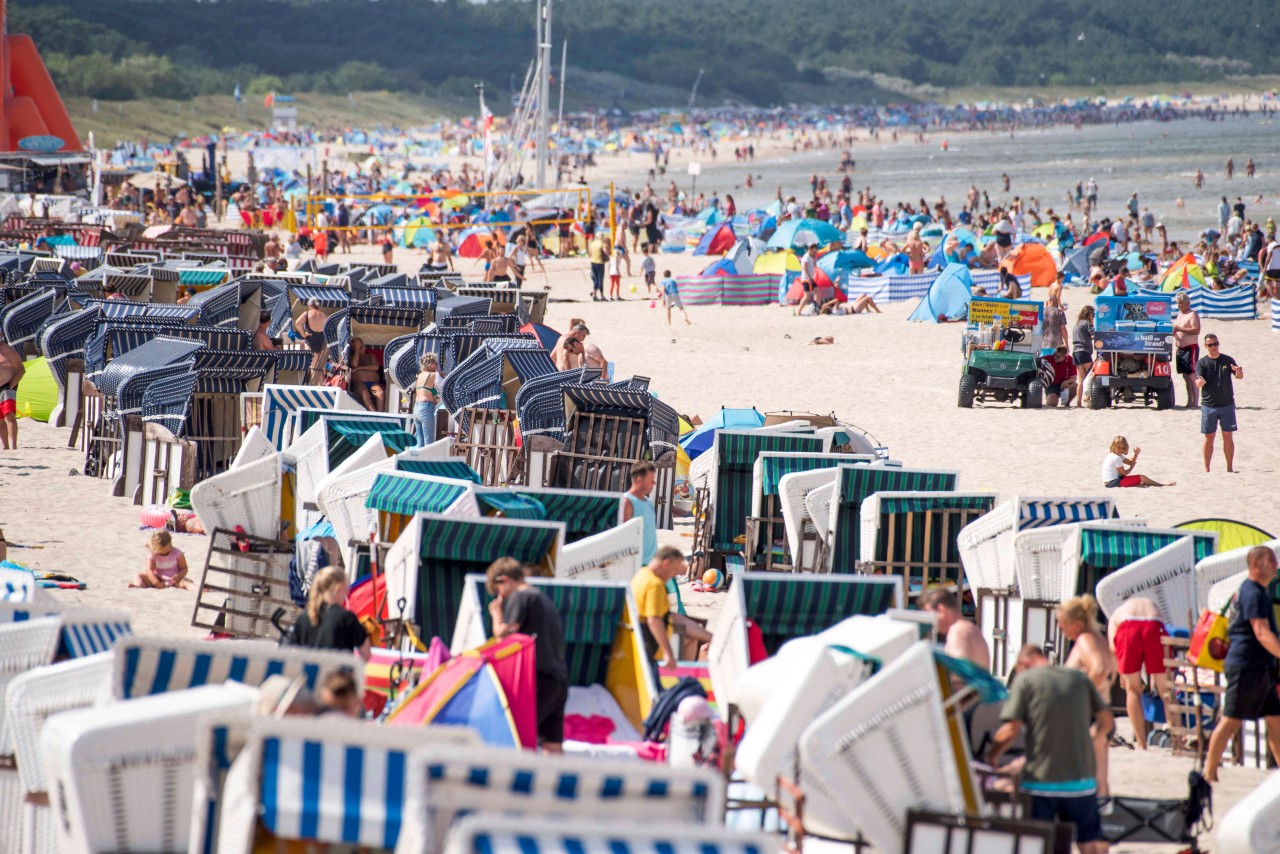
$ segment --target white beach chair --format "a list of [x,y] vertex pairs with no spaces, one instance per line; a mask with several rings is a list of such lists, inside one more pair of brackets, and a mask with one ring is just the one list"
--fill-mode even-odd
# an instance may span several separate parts
[[[797,744],[806,727],[857,686],[912,647],[919,637],[916,627],[884,617],[855,617],[843,621],[817,635],[785,643],[777,655],[746,670],[739,683],[738,705],[747,721],[747,730],[735,754],[735,769],[747,780],[767,792],[774,792],[779,774],[788,778],[794,776]],[[761,687],[767,699],[756,713],[753,702],[743,705],[741,695],[744,684]],[[756,679],[756,670],[762,671],[762,678]]]
[[727,719],[730,705],[737,702],[737,684],[740,676],[750,665],[746,620],[752,619],[760,629],[768,653],[775,654],[785,641],[818,633],[854,615],[872,616],[906,606],[901,578],[878,576],[792,574],[745,572],[736,574],[708,650],[708,668],[721,717]]
[[1217,849],[1225,854],[1280,854],[1280,772],[1272,771],[1264,782],[1255,788],[1233,806],[1218,822],[1214,835]]
[[207,532],[220,528],[230,531],[240,526],[250,535],[270,539],[279,539],[283,522],[293,515],[282,507],[283,485],[285,478],[283,454],[273,452],[198,482],[192,487],[190,497],[192,508]]
[[[773,541],[779,533],[786,534],[785,508],[789,500],[794,505],[793,509],[803,509],[803,495],[808,491],[810,480],[802,477],[798,481],[793,479],[788,488],[784,485],[790,475],[800,476],[844,464],[873,463],[876,459],[875,454],[852,454],[767,451],[760,454],[753,465],[750,518],[765,526],[761,533],[767,541],[750,544],[753,549],[773,549]],[[795,557],[798,553],[788,548],[788,554],[792,556],[792,566],[807,566]],[[778,532],[774,520],[784,519],[783,530]],[[749,548],[749,556],[756,559]]]
[[701,826],[666,828],[649,823],[626,823],[615,821],[575,821],[570,825],[552,818],[513,818],[494,813],[481,812],[456,821],[447,838],[443,854],[773,854],[778,848],[777,840],[764,833]]
[[[833,467],[783,475],[778,484],[779,502],[788,544],[788,551],[793,557],[794,566],[803,568],[812,567],[816,557],[818,540],[825,536],[831,490],[837,471]],[[824,487],[827,493],[814,499],[814,512],[819,513],[816,518],[809,513],[809,495]]]
[[[391,850],[398,846],[406,804],[406,774],[410,751],[430,744],[458,748],[476,744],[478,736],[462,727],[389,727],[332,716],[318,718],[253,719],[244,734],[244,744],[226,776],[221,794],[215,850],[220,854],[248,854],[255,849],[255,837],[260,825],[276,839]],[[192,838],[190,850],[201,851],[204,841]]]
[[360,691],[364,670],[359,659],[348,653],[297,647],[283,647],[270,642],[233,640],[211,641],[134,635],[117,644],[111,682],[111,695],[118,700],[127,700],[225,682],[237,682],[256,688],[271,676],[302,677],[306,688],[314,691],[329,673],[350,669]]
[[799,742],[800,771],[798,783],[805,796],[803,818],[806,832],[841,839],[854,840],[860,832],[880,851],[898,851],[904,836],[906,811],[914,807],[957,813],[977,813],[981,805],[967,766],[968,746],[962,728],[957,728],[959,744],[953,738],[944,704],[944,691],[931,645],[922,641],[853,690],[807,728]]
[[481,810],[519,818],[556,819],[571,827],[581,821],[647,823],[669,829],[719,826],[723,821],[724,783],[712,769],[683,769],[625,760],[591,757],[553,756],[481,746],[464,748],[424,747],[411,753],[406,776],[404,822],[396,849],[397,854],[441,854],[456,819]]
[[260,426],[254,425],[249,428],[231,465],[231,469],[235,469],[273,454],[276,450]]
[[[1234,577],[1247,570],[1247,556],[1252,547],[1246,546],[1202,558],[1195,566],[1196,610],[1197,615],[1207,607],[1211,588],[1224,579]],[[1263,544],[1272,549],[1280,560],[1280,538]]]
[[40,733],[49,717],[60,712],[97,705],[110,699],[108,687],[113,653],[107,652],[35,668],[15,677],[5,689],[3,725],[0,729],[0,828],[6,829],[0,836],[0,851],[45,852],[52,854],[57,850],[53,816],[48,807],[48,788],[39,748]]
[[1211,556],[1216,550],[1218,532],[1141,526],[1105,524],[1082,523],[1065,542],[1062,552],[1062,576],[1070,597],[1082,588],[1088,592],[1094,592],[1103,578],[1185,537],[1191,539],[1196,560]]
[[[300,529],[319,521],[320,514],[316,502],[318,488],[326,476],[344,462],[345,458],[334,465],[334,442],[344,442],[341,437],[335,438],[330,424],[367,424],[393,431],[404,431],[404,417],[363,411],[358,413],[348,412],[322,412],[305,432],[284,450],[285,461],[295,466],[295,518]],[[375,435],[362,440],[360,446],[350,456],[358,456],[360,462],[367,465],[387,458],[392,455]]]
[[1223,578],[1211,585],[1207,596],[1206,607],[1215,613],[1222,613],[1223,609],[1227,607],[1232,597],[1236,595],[1242,583],[1248,576],[1247,570],[1242,570],[1232,575]]
[[327,387],[267,384],[263,387],[262,426],[267,438],[277,450],[282,451],[292,443],[301,432],[297,428],[297,412],[302,409],[327,409],[354,412],[364,412],[363,406],[346,392],[335,388]]
[[[0,566],[0,604],[17,606],[24,605],[33,605],[47,611],[56,607],[55,600],[41,588],[34,574],[28,570],[11,567]],[[0,616],[0,622],[15,622],[17,607]],[[5,619],[6,614],[10,619]]]
[[629,581],[640,568],[644,534],[643,519],[633,518],[607,531],[566,544],[559,549],[555,565],[555,577],[569,579],[614,580]]
[[59,850],[80,852],[181,851],[190,831],[197,721],[202,714],[215,711],[248,711],[256,700],[258,691],[235,683],[216,686],[208,686],[99,707],[67,711],[51,717],[40,734],[40,747],[57,827]]
[[1098,583],[1095,594],[1100,608],[1108,617],[1131,597],[1142,597],[1153,601],[1158,605],[1163,622],[1182,628],[1189,629],[1195,625],[1199,612],[1196,608],[1195,570],[1197,562],[1194,539],[1185,537],[1107,575]]

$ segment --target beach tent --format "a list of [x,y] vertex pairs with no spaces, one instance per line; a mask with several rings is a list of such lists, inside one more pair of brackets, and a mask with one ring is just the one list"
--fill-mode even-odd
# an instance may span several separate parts
[[[847,302],[847,293],[843,284],[837,285],[837,280],[820,268],[815,271],[814,281],[817,288],[814,299],[819,299],[821,294],[825,293],[825,289],[830,289],[837,300],[842,303]],[[797,304],[803,299],[803,288],[799,277],[789,277],[785,280],[786,288],[784,293],[780,288],[780,296],[779,303],[784,304]]]
[[708,207],[698,213],[694,218],[695,221],[700,222],[708,227],[716,224],[723,223],[727,220],[725,216],[718,208]]
[[816,219],[803,219],[801,220],[789,220],[781,224],[765,244],[770,248],[802,248],[812,245],[822,246],[842,241],[844,234],[828,222]]
[[1061,270],[1065,273],[1064,280],[1069,282],[1075,279],[1088,280],[1089,272],[1089,248],[1083,246],[1064,251]]
[[966,316],[972,293],[973,284],[971,274],[965,265],[956,263],[948,265],[939,275],[908,319],[912,321],[938,323],[941,317],[948,319],[960,319]]
[[1007,270],[1015,276],[1031,275],[1031,287],[1047,287],[1055,281],[1057,272],[1057,265],[1052,255],[1045,246],[1033,243],[1023,243],[1013,249],[1000,264],[1001,269]]
[[754,272],[754,266],[757,260],[762,254],[764,250],[764,243],[758,239],[744,237],[738,239],[733,248],[729,250],[725,257],[732,262],[736,272],[743,274],[749,274]]
[[945,267],[947,263],[945,252],[947,245],[954,240],[958,246],[962,244],[970,246],[970,257],[978,251],[978,241],[973,232],[963,228],[954,228],[940,244],[930,260],[930,266]]
[[764,426],[764,416],[754,408],[744,409],[722,408],[716,415],[681,439],[680,445],[692,461],[712,446],[715,433],[722,429],[755,429]]
[[17,387],[16,413],[18,417],[29,417],[35,420],[47,422],[59,399],[59,391],[57,383],[45,357],[40,357],[24,362],[25,372]]
[[555,346],[561,334],[546,325],[534,323],[528,323],[520,327],[520,332],[527,335],[532,335],[537,338],[543,349],[554,352]]
[[1205,283],[1204,270],[1197,261],[1195,255],[1187,253],[1172,264],[1165,272],[1160,281],[1159,289],[1166,292],[1170,292],[1182,288],[1203,287]]
[[1220,554],[1239,548],[1261,545],[1275,539],[1271,534],[1253,525],[1235,520],[1219,518],[1206,518],[1184,522],[1173,527],[1181,530],[1214,532],[1218,534],[1216,553]]
[[727,275],[732,276],[737,274],[737,268],[733,260],[730,256],[726,256],[714,262],[700,272],[700,276],[705,277]]
[[763,241],[768,241],[773,235],[777,229],[777,219],[776,215],[767,215],[759,220],[751,233],[751,236]]
[[477,732],[485,743],[501,747],[535,749],[537,745],[535,640],[532,636],[516,634],[486,644],[449,660],[424,679],[387,718],[388,725],[446,725],[465,726]]
[[797,256],[790,251],[782,252],[768,252],[758,255],[752,268],[752,272],[756,274],[778,275],[788,272],[798,272],[800,268]]
[[[904,253],[896,253],[875,263],[874,270],[878,275],[905,275],[909,269],[909,259]],[[945,262],[939,260],[938,266],[945,266]]]
[[727,253],[735,246],[737,239],[732,227],[727,223],[711,226],[702,236],[693,252],[694,255],[721,255]]
[[486,242],[492,242],[494,246],[500,248],[505,245],[505,237],[500,231],[481,226],[477,226],[463,230],[459,235],[457,253],[458,257],[479,258],[483,254]]
[[834,280],[841,270],[847,275],[848,271],[872,267],[876,264],[867,254],[859,250],[840,250],[823,254],[818,261],[819,268],[825,270]]

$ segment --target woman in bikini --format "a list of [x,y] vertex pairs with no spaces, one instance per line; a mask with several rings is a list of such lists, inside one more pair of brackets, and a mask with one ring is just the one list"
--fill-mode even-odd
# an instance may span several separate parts
[[[1061,603],[1057,610],[1057,620],[1062,636],[1072,643],[1072,649],[1065,663],[1066,667],[1080,670],[1088,676],[1105,704],[1109,706],[1113,685],[1117,678],[1118,668],[1115,657],[1097,622],[1098,604],[1092,595],[1084,594]],[[1108,769],[1108,751],[1110,740],[1114,734],[1114,728],[1109,732],[1096,732],[1094,739],[1098,796],[1109,796]]]
[[439,401],[439,386],[444,378],[438,369],[438,356],[434,353],[427,353],[422,358],[420,364],[420,372],[415,380],[413,416],[417,426],[418,447],[423,447],[435,441],[436,413]]

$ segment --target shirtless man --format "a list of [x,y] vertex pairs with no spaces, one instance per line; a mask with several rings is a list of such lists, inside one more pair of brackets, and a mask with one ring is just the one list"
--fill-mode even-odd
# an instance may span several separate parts
[[585,349],[581,341],[572,335],[563,339],[552,355],[553,362],[557,369],[561,371],[581,367]]
[[611,382],[612,378],[609,375],[609,366],[606,358],[598,346],[592,343],[588,343],[584,342],[584,362],[585,366],[599,369],[603,378]]
[[921,238],[921,229],[918,222],[904,243],[903,250],[907,255],[909,260],[909,270],[911,274],[919,274],[924,272],[928,252],[928,248]]
[[17,387],[25,372],[22,357],[5,339],[0,329],[0,423],[0,442],[4,449],[16,449],[18,433],[16,394]]
[[272,232],[263,247],[263,257],[269,262],[273,262],[280,257],[282,250],[277,233]]
[[199,214],[194,204],[185,204],[181,209],[178,219],[180,225],[187,227],[194,228],[198,226],[199,220]]
[[267,332],[272,316],[268,313],[261,313],[259,325],[254,334],[253,341],[253,349],[263,351],[273,351],[277,349],[274,343]]
[[437,239],[432,243],[427,264],[430,270],[438,271],[453,270],[452,254],[442,234],[438,234]]
[[1201,331],[1201,320],[1199,314],[1191,308],[1189,296],[1185,291],[1179,291],[1176,297],[1178,312],[1173,321],[1173,330],[1176,353],[1175,366],[1177,373],[1183,377],[1187,393],[1187,409],[1193,410],[1199,408],[1199,387],[1195,384],[1196,374],[1196,366],[1199,359],[1199,338]]
[[328,318],[319,308],[319,301],[314,298],[308,301],[307,308],[294,323],[295,329],[313,355],[310,373],[311,384],[319,386],[324,383],[324,371],[327,359],[327,342],[323,330]]
[[925,593],[918,602],[921,611],[932,612],[936,615],[936,625],[938,636],[945,638],[945,653],[954,658],[968,660],[986,671],[990,671],[990,653],[985,639],[976,625],[964,619],[960,611],[958,599],[954,593],[948,590],[936,588]]
[[1151,685],[1165,705],[1166,721],[1174,720],[1168,705],[1171,699],[1164,659],[1165,654],[1161,638],[1166,635],[1163,617],[1155,601],[1142,597],[1134,597],[1127,600],[1108,617],[1108,641],[1116,656],[1120,681],[1126,692],[1126,708],[1139,750],[1147,750],[1146,724],[1141,701],[1143,690],[1141,676],[1144,668]]

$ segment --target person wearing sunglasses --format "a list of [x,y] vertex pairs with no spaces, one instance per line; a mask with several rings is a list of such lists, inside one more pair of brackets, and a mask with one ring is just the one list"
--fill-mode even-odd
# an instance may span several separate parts
[[1204,341],[1207,353],[1196,362],[1195,385],[1200,389],[1201,429],[1203,436],[1203,459],[1205,471],[1210,471],[1216,433],[1221,429],[1223,449],[1228,472],[1233,472],[1234,436],[1237,427],[1233,380],[1243,380],[1243,370],[1233,358],[1221,352],[1220,340],[1212,333],[1205,336]]

